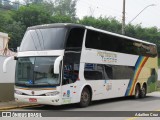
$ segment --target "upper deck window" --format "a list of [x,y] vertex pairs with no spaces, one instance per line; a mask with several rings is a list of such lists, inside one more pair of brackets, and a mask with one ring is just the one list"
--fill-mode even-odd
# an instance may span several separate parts
[[44,29],[41,29],[29,30],[26,32],[21,44],[20,49],[20,51],[33,51],[50,50],[55,50],[64,49],[64,46],[67,29],[65,28],[48,28]]
[[116,36],[115,35],[107,34],[91,30],[88,30],[87,33],[85,46],[87,47],[85,48],[90,48],[102,50],[117,52],[129,54],[144,56],[153,57],[157,56],[157,53],[156,46],[149,44],[125,38]]
[[83,39],[84,35],[84,29],[82,28],[72,28],[70,31],[66,45],[66,48],[70,49],[75,48],[82,48]]

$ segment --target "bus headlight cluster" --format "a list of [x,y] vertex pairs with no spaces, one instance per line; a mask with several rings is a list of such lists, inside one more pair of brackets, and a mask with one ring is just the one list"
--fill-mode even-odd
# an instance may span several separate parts
[[57,91],[53,91],[55,92],[49,92],[44,95],[48,96],[54,96],[59,94],[61,92]]
[[15,90],[15,93],[21,95],[23,94],[21,91]]

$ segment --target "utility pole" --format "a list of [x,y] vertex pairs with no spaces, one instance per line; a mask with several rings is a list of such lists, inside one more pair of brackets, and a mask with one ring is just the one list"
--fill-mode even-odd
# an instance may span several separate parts
[[124,36],[125,32],[125,0],[123,0],[123,6],[122,19],[122,33]]

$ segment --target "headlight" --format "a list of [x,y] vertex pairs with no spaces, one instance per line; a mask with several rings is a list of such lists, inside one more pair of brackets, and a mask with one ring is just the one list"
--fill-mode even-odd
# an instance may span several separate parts
[[53,91],[55,92],[51,92],[44,94],[47,96],[54,96],[59,94],[61,92],[57,91]]
[[21,91],[15,90],[15,93],[21,95],[23,94]]

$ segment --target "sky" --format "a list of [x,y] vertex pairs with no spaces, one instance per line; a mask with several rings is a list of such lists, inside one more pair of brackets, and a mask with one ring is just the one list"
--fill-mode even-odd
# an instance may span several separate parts
[[[126,24],[128,24],[132,19],[136,17],[136,18],[130,23],[134,25],[141,24],[142,27],[153,27],[155,26],[160,29],[160,0],[126,0]],[[83,18],[84,16],[91,15],[95,17],[103,16],[104,17],[114,17],[119,21],[121,22],[122,20],[122,16],[123,0],[78,0],[77,5],[77,15],[79,18]],[[143,9],[145,10],[142,13],[140,13]],[[154,4],[154,6],[150,6],[150,5]],[[144,8],[146,7],[148,8],[145,9]]]

